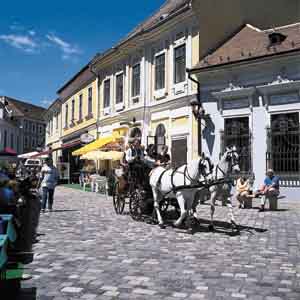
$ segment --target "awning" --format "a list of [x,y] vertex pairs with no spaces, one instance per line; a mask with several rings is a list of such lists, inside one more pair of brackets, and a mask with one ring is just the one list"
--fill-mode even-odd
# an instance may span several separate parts
[[114,142],[121,138],[119,134],[116,132],[115,132],[111,135],[106,137],[102,137],[91,143],[77,150],[72,153],[73,156],[80,156],[88,153],[99,149],[110,143]]
[[115,151],[110,151],[106,152],[98,150],[99,151],[92,151],[81,156],[80,159],[83,160],[108,160],[117,161],[121,160],[124,154],[123,152]]
[[17,152],[11,148],[9,147],[4,148],[1,152],[0,150],[0,156],[17,156]]
[[80,144],[82,143],[78,140],[68,143],[64,144],[60,147],[45,151],[39,153],[31,157],[32,158],[43,157],[52,153],[53,152],[60,150],[71,148]]
[[26,159],[29,158],[34,157],[32,156],[37,155],[40,153],[36,151],[34,152],[26,153],[19,155],[18,154],[18,158]]

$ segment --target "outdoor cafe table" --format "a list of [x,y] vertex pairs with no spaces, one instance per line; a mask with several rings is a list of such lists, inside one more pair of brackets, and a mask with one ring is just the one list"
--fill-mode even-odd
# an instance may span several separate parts
[[13,221],[13,215],[7,214],[0,214],[0,220],[2,219],[3,224],[4,222],[4,229],[6,226],[6,232],[5,232],[9,241],[9,242],[13,243],[16,241],[17,237],[17,235],[15,227]]

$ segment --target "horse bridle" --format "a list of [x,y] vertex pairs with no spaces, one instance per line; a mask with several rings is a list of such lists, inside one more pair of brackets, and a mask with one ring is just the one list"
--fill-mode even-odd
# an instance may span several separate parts
[[198,182],[202,174],[205,178],[211,174],[212,174],[213,170],[213,166],[214,167],[210,159],[211,158],[205,157],[204,160],[206,160],[208,162],[209,166],[209,173],[207,174],[203,174],[202,171],[205,167],[205,165],[201,162],[203,162],[203,158],[200,159],[198,165],[198,174],[197,179],[192,179],[188,172],[187,165],[186,165],[183,173],[176,170],[175,171],[174,173],[181,173],[184,175],[185,179],[187,179],[192,182]]
[[[239,164],[238,160],[234,157],[233,158],[233,154],[238,154],[237,150],[230,150],[229,152],[228,150],[227,157],[230,156],[230,171],[232,171],[232,170],[235,166]],[[219,164],[218,163],[216,169],[216,173],[215,175],[217,179],[217,172],[220,171],[221,171],[222,175],[226,176],[227,175],[224,171],[224,170],[220,168]],[[234,161],[234,163],[231,162]]]

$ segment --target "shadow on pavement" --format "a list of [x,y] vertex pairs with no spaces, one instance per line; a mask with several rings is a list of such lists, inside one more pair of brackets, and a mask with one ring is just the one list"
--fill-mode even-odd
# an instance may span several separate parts
[[[233,236],[239,235],[240,233],[244,231],[249,233],[254,234],[254,232],[261,233],[268,231],[267,229],[245,226],[238,224],[238,230],[232,230],[231,224],[227,222],[215,220],[214,223],[215,228],[213,232],[218,233],[222,233],[226,235]],[[198,219],[198,224],[194,224],[194,233],[199,232],[210,232],[209,228],[210,222],[209,220],[202,219]]]
[[54,213],[69,212],[77,212],[80,210],[53,210],[50,212],[47,211],[46,213]]
[[18,300],[36,300],[37,298],[37,290],[34,286],[34,288],[22,288],[17,298],[15,299]]

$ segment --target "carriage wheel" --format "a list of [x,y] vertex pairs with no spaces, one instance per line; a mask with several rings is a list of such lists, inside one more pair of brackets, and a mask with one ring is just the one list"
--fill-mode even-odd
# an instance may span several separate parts
[[116,214],[122,214],[124,210],[125,204],[125,197],[118,192],[118,183],[116,183],[115,188],[115,190],[113,194],[113,203]]
[[134,191],[130,196],[129,206],[130,214],[133,220],[137,221],[141,221],[142,217],[141,202],[142,204],[143,198],[140,192],[138,191]]

